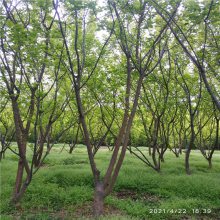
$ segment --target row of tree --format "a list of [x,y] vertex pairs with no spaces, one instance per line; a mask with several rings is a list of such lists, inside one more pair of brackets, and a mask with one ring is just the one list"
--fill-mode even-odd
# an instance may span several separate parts
[[[91,0],[75,1],[8,1],[4,0],[1,6],[0,55],[0,89],[1,94],[0,107],[0,123],[1,159],[6,149],[10,150],[18,156],[18,167],[12,201],[16,203],[24,194],[33,177],[56,142],[64,142],[69,145],[69,152],[72,152],[77,143],[85,143],[87,150],[95,185],[94,204],[94,214],[99,215],[103,213],[104,198],[110,194],[115,183],[127,150],[156,171],[160,171],[160,164],[164,159],[165,152],[169,149],[178,157],[184,148],[186,173],[190,174],[190,151],[195,148],[199,149],[211,168],[212,154],[220,147],[219,132],[220,108],[219,51],[219,1],[164,1],[126,0],[118,1],[110,0],[103,4]],[[113,152],[105,174],[101,175],[95,161],[95,156],[102,145],[107,145]],[[27,145],[32,141],[32,158],[27,158]],[[139,144],[149,148],[149,155],[139,149]],[[17,152],[10,144],[14,139],[17,143]]]

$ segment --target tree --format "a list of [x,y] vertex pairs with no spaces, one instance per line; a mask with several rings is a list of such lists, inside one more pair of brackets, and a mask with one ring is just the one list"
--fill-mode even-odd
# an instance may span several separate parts
[[[178,63],[178,61],[176,58],[175,63],[176,67],[179,74],[181,78],[181,82],[176,76],[176,78],[179,84],[182,88],[185,93],[186,99],[186,101],[188,105],[188,110],[190,122],[190,133],[191,131],[189,143],[186,148],[185,157],[185,168],[186,172],[189,176],[190,172],[191,174],[190,170],[189,159],[191,150],[195,147],[196,132],[195,131],[195,119],[198,115],[198,108],[200,104],[201,99],[202,87],[201,82],[201,78],[197,78],[197,77],[186,72],[185,75],[183,71],[184,67],[184,66],[181,68]],[[199,88],[195,88],[195,81],[199,81]]]
[[[143,28],[145,20],[150,19],[145,12],[152,8],[145,2],[132,2],[128,4],[117,4],[113,1],[109,1],[108,3],[112,19],[112,25],[109,36],[103,44],[94,63],[94,65],[87,67],[89,58],[86,45],[90,45],[87,33],[88,25],[94,14],[95,9],[91,10],[93,5],[92,2],[86,2],[71,4],[69,1],[65,6],[73,12],[74,27],[71,29],[70,24],[66,25],[69,18],[61,15],[58,2],[53,3],[58,16],[59,26],[65,46],[69,72],[71,76],[76,98],[76,103],[78,110],[80,123],[81,123],[93,175],[95,184],[94,207],[94,211],[95,215],[100,215],[103,211],[103,204],[104,198],[111,192],[116,180],[124,158],[128,143],[132,124],[136,111],[141,90],[142,83],[145,77],[153,71],[159,63],[164,53],[164,49],[166,46],[166,38],[161,45],[162,49],[158,51],[159,57],[156,62],[151,62],[156,53],[156,47],[161,41],[167,29],[166,23],[157,34],[155,39],[150,44],[146,45],[147,51],[142,50],[142,43],[145,47],[143,36],[144,32],[140,30]],[[96,165],[92,151],[92,145],[87,123],[84,112],[82,97],[83,88],[92,76],[107,44],[113,32],[126,61],[126,82],[124,86],[125,95],[124,96],[125,103],[122,122],[115,143],[112,157],[103,180],[101,180],[100,173]],[[68,33],[72,30],[73,40],[68,39]],[[120,15],[119,11],[129,14],[128,18]],[[131,30],[125,26],[129,23],[133,23]],[[130,39],[135,39],[135,45],[132,45]],[[87,75],[87,79],[83,81],[85,75]],[[76,61],[71,58],[76,57]],[[135,15],[138,19],[132,17]]]
[[[42,1],[32,5],[28,2],[22,1],[15,5],[4,0],[1,10],[1,33],[0,31],[1,51],[0,55],[1,63],[0,67],[1,75],[1,79],[4,83],[7,89],[7,93],[11,103],[17,143],[19,160],[15,185],[12,197],[12,202],[18,202],[26,190],[32,179],[33,173],[33,158],[29,164],[26,154],[27,144],[32,123],[36,120],[35,113],[35,103],[41,90],[41,86],[47,71],[51,67],[48,65],[49,59],[49,51],[52,45],[51,32],[54,18],[48,15],[51,11],[48,1],[42,4]],[[40,10],[42,16],[37,16]]]
[[[198,19],[194,20],[195,24],[190,23],[193,21],[191,16],[189,28],[185,33],[183,27],[177,23],[177,21],[173,19],[170,13],[166,9],[161,6],[154,0],[152,0],[154,6],[156,11],[162,17],[165,22],[169,23],[169,27],[177,41],[191,61],[195,65],[202,80],[206,88],[217,108],[220,110],[220,103],[218,93],[218,88],[211,82],[207,76],[207,72],[211,72],[212,81],[215,77],[218,84],[218,77],[212,65],[214,61],[210,60],[210,55],[207,56],[206,53],[215,52],[215,50],[210,51],[206,48],[213,43],[208,41],[208,33],[214,41],[214,46],[216,49],[219,48],[217,41],[217,34],[219,30],[216,25],[217,23],[214,17],[213,21],[210,17],[211,17],[211,13],[214,9],[213,13],[217,13],[217,4],[219,4],[217,1],[211,0],[209,4],[205,4],[206,2],[205,0],[201,6],[205,6],[205,10],[202,12],[200,3],[196,1],[190,1],[191,7],[184,6],[190,10],[195,10],[196,8],[197,13],[192,15]],[[192,39],[186,34],[189,30],[191,34],[198,31],[198,27],[204,21],[204,30],[202,34],[204,37],[196,41],[196,47],[193,46],[192,40],[193,41],[196,39],[194,34]],[[201,48],[202,49],[197,51],[196,48]],[[215,60],[215,65],[219,62]],[[183,20],[185,22],[184,25],[189,24]],[[190,15],[186,14],[186,18]],[[173,21],[169,22],[171,18]],[[184,12],[188,12],[185,9]],[[212,30],[214,26],[215,30]]]

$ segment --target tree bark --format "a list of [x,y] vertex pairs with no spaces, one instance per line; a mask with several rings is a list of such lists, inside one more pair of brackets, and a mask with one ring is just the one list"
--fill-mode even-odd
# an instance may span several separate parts
[[38,150],[34,156],[34,161],[33,159],[34,166],[35,168],[39,166],[40,164],[43,153],[44,143],[40,143],[39,145],[39,149]]
[[93,208],[94,216],[99,216],[103,215],[104,211],[104,186],[103,182],[97,182],[95,188],[94,200],[94,204]]
[[157,162],[156,150],[157,146],[154,146],[153,149],[152,155],[152,159],[154,164],[155,170],[158,172],[160,172],[160,157],[158,161]]
[[0,152],[0,161],[5,158],[5,151],[1,151],[3,152]]
[[160,161],[164,163],[165,162],[164,157],[164,153],[161,153],[160,157]]
[[152,154],[151,150],[151,146],[149,146],[149,156],[153,155]]
[[72,154],[74,148],[75,147],[71,146],[69,152],[69,154]]
[[186,150],[185,161],[185,169],[187,174],[190,175],[191,174],[190,169],[189,161],[190,153],[191,150],[189,148]]
[[209,158],[208,161],[209,165],[209,169],[213,168],[212,167],[212,158]]
[[190,155],[191,151],[192,148],[193,150],[195,138],[194,122],[194,114],[191,114],[190,112],[190,119],[191,117],[190,121],[191,131],[191,135],[188,147],[187,146],[185,157],[185,166],[186,174],[189,175],[191,174],[189,160]]
[[16,198],[16,196],[19,192],[22,184],[22,180],[24,169],[24,164],[22,159],[19,159],[17,171],[17,174],[15,184],[13,195],[12,201],[13,200]]
[[156,152],[157,154],[157,144],[158,134],[160,123],[160,118],[156,118],[154,124],[154,130],[153,139],[152,150],[153,148],[152,153],[152,158],[155,168],[156,171],[159,172],[160,172],[160,157],[157,162],[157,160],[156,156],[157,158]]

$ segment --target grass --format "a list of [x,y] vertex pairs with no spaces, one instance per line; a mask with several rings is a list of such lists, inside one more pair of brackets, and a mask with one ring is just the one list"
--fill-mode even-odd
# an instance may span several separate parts
[[[165,163],[162,164],[162,169],[161,173],[157,173],[127,152],[127,154],[112,194],[106,198],[105,202],[108,215],[100,219],[156,219],[217,219],[220,214],[220,152],[215,152],[213,160],[213,168],[209,169],[208,164],[199,152],[193,151],[190,158],[192,175],[187,176],[184,170],[184,154],[177,158],[172,153],[167,152],[165,156]],[[6,158],[1,161],[1,200],[0,207],[2,220],[7,219],[15,219],[15,215],[19,219],[84,219],[89,218],[93,195],[93,181],[86,150],[82,145],[77,146],[72,155],[65,152],[60,153],[61,146],[57,144],[45,161],[44,165],[34,177],[25,195],[19,205],[15,207],[9,205],[10,198],[13,188],[16,173],[17,163],[17,157],[8,151]],[[98,153],[96,157],[97,164],[103,174],[106,169],[111,153],[106,149],[101,149]]]

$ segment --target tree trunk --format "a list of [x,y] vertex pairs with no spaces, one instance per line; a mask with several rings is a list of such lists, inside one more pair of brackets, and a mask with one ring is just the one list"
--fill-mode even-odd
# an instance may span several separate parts
[[160,156],[160,161],[164,163],[165,162],[164,158],[164,154],[162,153]]
[[3,152],[0,152],[0,162],[2,160],[3,156]]
[[175,148],[175,154],[176,158],[179,158],[180,153],[179,149],[178,152]]
[[12,202],[15,203],[17,202],[17,195],[20,191],[22,183],[22,179],[24,170],[24,164],[22,159],[19,159],[17,173],[15,184],[14,191],[12,197]]
[[69,154],[72,154],[74,147],[75,146],[70,146]]
[[213,168],[212,167],[212,158],[209,158],[208,161],[209,165],[209,169]]
[[165,162],[164,157],[164,155],[167,149],[167,146],[164,150],[162,147],[160,155],[160,161],[164,163]]
[[153,149],[152,155],[152,159],[154,164],[155,170],[158,172],[160,172],[160,157],[158,161],[157,162],[156,153],[156,146],[154,146]]
[[128,148],[131,155],[132,152],[131,147],[131,144]]
[[28,176],[27,177],[25,181],[20,188],[19,192],[15,194],[15,192],[11,200],[11,203],[15,205],[20,201],[26,191],[29,184],[30,184],[31,178],[32,177]]
[[149,148],[149,156],[151,156],[152,155],[151,148],[150,146]]
[[94,200],[94,204],[93,208],[94,216],[98,216],[96,217],[103,215],[104,211],[104,184],[101,182],[97,182],[99,183],[96,183],[95,189]]
[[39,149],[38,150],[34,156],[34,162],[33,160],[34,164],[34,167],[38,167],[40,164],[43,153],[44,143],[40,143],[39,145]]
[[191,174],[190,169],[189,161],[190,153],[191,150],[189,149],[186,150],[185,161],[185,166],[186,174],[189,175]]
[[180,147],[179,150],[179,154],[182,154],[182,147]]
[[191,174],[189,160],[190,155],[191,151],[195,146],[194,143],[196,135],[195,136],[194,123],[194,116],[195,112],[193,113],[192,114],[191,106],[191,102],[189,102],[190,104],[190,123],[191,131],[191,135],[190,139],[189,144],[186,149],[185,160],[185,166],[186,174],[189,175]]

